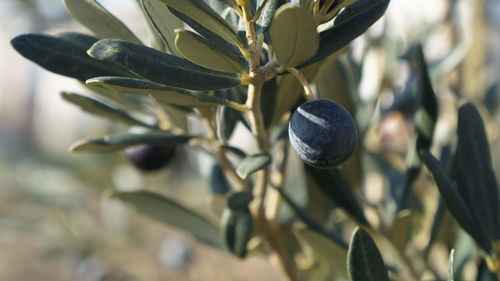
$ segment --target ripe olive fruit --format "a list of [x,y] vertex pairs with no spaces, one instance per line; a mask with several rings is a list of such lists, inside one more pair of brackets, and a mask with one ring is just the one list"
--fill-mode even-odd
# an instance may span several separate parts
[[125,153],[132,165],[138,169],[145,172],[149,172],[161,169],[162,168],[171,161],[175,153],[176,147],[169,145],[136,145],[126,149]]
[[349,113],[340,105],[332,101],[324,99],[317,99],[305,103],[299,106],[293,114],[289,124],[289,136],[292,147],[301,159],[306,163],[317,168],[333,168],[340,165],[350,157],[357,143],[358,135],[356,125]]

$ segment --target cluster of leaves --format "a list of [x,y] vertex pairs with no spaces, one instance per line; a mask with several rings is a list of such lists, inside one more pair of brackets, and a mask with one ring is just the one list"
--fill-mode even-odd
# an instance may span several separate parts
[[[401,190],[395,200],[398,206],[389,230],[376,229],[365,216],[367,209],[354,187],[363,173],[358,152],[343,169],[322,170],[302,165],[297,173],[306,176],[306,196],[298,196],[287,190],[283,179],[289,161],[286,133],[289,114],[302,100],[302,92],[310,90],[308,83],[314,81],[319,95],[339,101],[356,116],[364,107],[347,88],[342,91],[331,77],[352,78],[338,57],[344,47],[364,32],[383,15],[390,0],[305,0],[289,2],[276,0],[137,0],[153,33],[153,42],[148,46],[124,24],[94,0],[64,0],[66,7],[74,18],[93,32],[93,36],[79,33],[66,33],[55,35],[25,34],[12,39],[12,45],[20,54],[52,72],[76,79],[95,93],[94,97],[73,93],[61,93],[64,99],[90,113],[132,126],[145,127],[142,133],[124,132],[76,142],[69,150],[76,152],[114,152],[138,145],[187,145],[209,151],[217,162],[212,168],[211,183],[214,197],[223,197],[225,204],[217,223],[163,195],[144,190],[131,192],[109,190],[106,195],[131,204],[142,214],[192,233],[198,240],[218,249],[224,249],[241,258],[254,251],[275,252],[289,280],[389,280],[389,274],[381,255],[367,231],[358,229],[348,245],[342,235],[351,225],[338,222],[333,228],[324,226],[332,209],[341,210],[356,224],[367,230],[390,251],[395,251],[402,261],[390,267],[391,279],[403,278],[406,270],[412,279],[418,280],[421,273],[403,255],[410,225],[405,210],[411,208],[412,186],[425,163],[433,175],[447,207],[460,225],[484,251],[489,270],[498,272],[498,246],[500,235],[498,188],[492,169],[490,153],[481,118],[472,105],[466,104],[460,108],[457,151],[451,175],[430,153],[438,108],[422,49],[418,47],[407,58],[415,66],[417,78],[415,123],[417,129],[408,158],[408,164]],[[247,155],[243,148],[227,144],[238,122],[250,130],[257,140],[259,154]],[[192,134],[187,121],[188,115],[206,125],[208,133],[204,135]],[[292,212],[286,219],[279,219],[279,210],[271,219],[265,215],[272,209],[281,210],[287,208]],[[361,139],[367,133],[362,118],[357,117]],[[274,192],[280,195],[277,200],[267,200],[266,195]],[[449,279],[453,281],[454,269],[451,261]],[[436,225],[441,222],[437,212]]]

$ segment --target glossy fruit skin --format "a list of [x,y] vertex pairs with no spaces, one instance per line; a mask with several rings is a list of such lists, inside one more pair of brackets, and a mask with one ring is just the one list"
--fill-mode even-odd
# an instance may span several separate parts
[[292,147],[301,159],[306,163],[314,167],[326,169],[337,167],[348,159],[354,150],[358,140],[358,134],[356,125],[353,119],[347,111],[340,105],[330,100],[322,99],[316,99],[305,103],[299,106],[293,114],[289,124],[289,137]]
[[125,151],[125,153],[132,165],[138,169],[144,172],[150,172],[158,170],[162,168],[168,164],[172,159],[174,155],[176,150],[176,146],[162,145],[137,145],[127,148]]

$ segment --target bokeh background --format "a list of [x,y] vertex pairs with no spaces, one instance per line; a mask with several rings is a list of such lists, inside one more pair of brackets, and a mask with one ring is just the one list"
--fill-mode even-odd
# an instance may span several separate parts
[[[48,72],[23,58],[12,49],[9,42],[16,35],[29,32],[53,34],[64,31],[89,32],[69,18],[60,0],[0,0],[0,280],[64,280],[87,281],[122,280],[279,280],[268,261],[263,256],[253,255],[243,262],[197,243],[188,235],[138,216],[120,203],[100,198],[102,191],[111,187],[123,190],[129,190],[147,187],[157,189],[202,212],[211,208],[208,193],[209,161],[187,149],[178,152],[176,161],[165,170],[151,175],[143,175],[130,166],[122,154],[90,155],[69,153],[67,147],[79,139],[103,136],[108,131],[118,131],[124,127],[89,115],[62,101],[60,91],[87,92],[78,82]],[[375,105],[365,146],[369,150],[386,155],[395,171],[404,170],[404,157],[413,128],[402,112],[384,115],[384,111],[394,105],[411,84],[411,66],[400,58],[418,41],[423,43],[441,108],[441,116],[436,133],[436,142],[447,142],[455,125],[456,103],[465,97],[479,106],[486,121],[495,156],[499,156],[498,141],[500,48],[500,0],[393,0],[385,16],[362,37],[352,44],[350,55],[361,66],[360,81],[356,88],[361,100]],[[100,0],[102,4],[123,21],[142,39],[148,40],[147,26],[134,0]],[[372,203],[382,202],[381,191],[388,182],[382,170],[366,174],[364,181],[371,183],[365,193]],[[374,38],[379,41],[373,48],[366,45],[375,42]],[[495,168],[499,176],[500,171],[498,163]]]

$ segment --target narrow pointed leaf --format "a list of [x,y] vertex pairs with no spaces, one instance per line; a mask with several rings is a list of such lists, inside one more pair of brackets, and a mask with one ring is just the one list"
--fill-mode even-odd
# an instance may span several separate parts
[[472,214],[469,208],[465,203],[463,198],[458,191],[457,187],[446,174],[443,170],[438,160],[428,151],[424,150],[422,154],[422,158],[425,164],[433,176],[434,180],[447,207],[458,223],[475,241],[477,244],[487,252],[491,252],[491,245],[477,223],[477,219]]
[[246,63],[246,59],[243,55],[238,47],[232,44],[220,36],[216,33],[205,27],[193,19],[177,10],[170,8],[170,10],[173,14],[184,22],[195,31],[207,40],[206,42],[210,44],[213,48],[218,50],[228,56],[234,60],[238,61],[242,65]]
[[115,198],[131,205],[140,213],[155,220],[177,228],[181,229],[190,233],[200,241],[217,248],[222,248],[220,241],[220,232],[219,228],[201,215],[162,195],[147,191],[134,191],[130,192],[110,191],[106,195],[111,198]]
[[96,77],[86,81],[87,85],[101,86],[107,88],[112,89],[126,93],[135,94],[152,95],[159,103],[180,105],[181,106],[207,106],[226,105],[229,101],[225,99],[199,92],[192,92],[181,89],[164,86],[160,84],[140,79],[117,77]]
[[364,214],[362,206],[360,205],[352,187],[346,182],[341,172],[337,169],[324,170],[315,168],[305,164],[305,169],[307,174],[333,202],[343,209],[361,224],[368,226],[369,224]]
[[272,22],[276,9],[278,8],[279,0],[268,0],[262,8],[260,17],[259,18],[256,23],[257,34],[258,33],[262,33],[267,32]]
[[240,73],[244,72],[244,67],[237,61],[223,53],[214,46],[210,44],[208,40],[193,32],[186,30],[177,30],[176,35],[175,44],[177,49],[181,55],[193,63],[209,69],[225,72]]
[[319,44],[319,39],[312,15],[306,9],[287,2],[279,8],[276,12],[272,23],[269,30],[269,34],[272,46],[278,61],[283,66],[288,67],[292,67],[304,62],[316,54]]
[[195,90],[210,90],[233,87],[239,85],[241,82],[238,75],[222,72],[213,71],[194,64],[187,60],[140,45],[121,40],[109,39],[103,39],[94,44],[88,52],[94,58],[119,64],[128,69],[137,75],[148,80],[169,86]]
[[243,159],[239,164],[237,168],[237,174],[244,179],[248,178],[248,176],[249,176],[255,172],[268,166],[271,162],[271,156],[268,154],[256,154],[254,155],[248,156]]
[[220,165],[216,164],[214,164],[211,171],[210,175],[210,179],[209,183],[212,193],[220,195],[224,195],[228,193],[231,189],[231,187],[223,170]]
[[496,235],[496,228],[499,222],[500,214],[498,194],[499,191],[492,164],[492,161],[484,123],[478,111],[470,102],[460,107],[458,117],[458,123],[457,163],[457,184],[462,197],[467,199],[468,206],[471,211],[472,215],[476,217],[481,229],[488,237],[492,244]]
[[407,206],[413,183],[419,175],[422,164],[421,158],[419,152],[422,150],[427,150],[431,148],[434,133],[434,129],[437,121],[438,113],[438,106],[436,94],[433,89],[422,46],[418,44],[414,56],[411,61],[417,73],[418,84],[417,85],[417,111],[415,115],[415,121],[416,131],[415,138],[409,150],[407,158],[407,168],[402,188],[401,198],[399,199],[398,206],[399,209],[407,208]]
[[[86,52],[88,47],[84,47],[83,41],[71,42],[68,37],[59,38],[51,36],[38,34],[23,34],[12,39],[11,44],[22,56],[36,63],[47,70],[58,74],[84,81],[90,78],[98,76],[125,76],[130,77],[132,74],[118,66],[107,62],[103,62],[89,57]],[[91,42],[88,38],[86,42]]]
[[95,0],[63,0],[66,8],[73,18],[93,32],[98,38],[113,38],[126,40],[137,43],[141,43],[139,39],[118,19],[108,11]]
[[147,127],[154,128],[155,126],[145,123],[142,121],[137,119],[126,112],[126,111],[113,107],[93,98],[87,96],[71,93],[63,92],[61,94],[62,98],[71,103],[75,105],[80,107],[82,110],[92,114],[107,118],[114,121],[118,121],[130,125],[135,125]]
[[[320,42],[318,50],[314,57],[313,57],[298,67],[302,67],[321,60],[329,55],[334,53],[344,47],[357,37],[361,35],[381,17],[385,12],[391,0],[377,0],[377,4],[367,10],[365,10],[367,1],[360,1],[345,8],[343,12],[339,14],[335,20],[343,23],[334,25],[333,27],[320,33]],[[360,14],[359,11],[365,11],[361,13]]]
[[348,251],[348,269],[349,279],[352,281],[389,281],[388,273],[381,254],[372,238],[370,236],[365,230],[358,228],[354,233]]
[[143,144],[179,145],[188,143],[190,139],[196,138],[195,136],[183,135],[174,135],[163,132],[151,132],[149,133],[139,134],[127,133],[123,133],[108,135],[104,137],[80,141],[74,144],[70,147],[70,151],[75,152],[113,152],[121,150],[134,145]]
[[160,38],[161,41],[166,47],[169,52],[175,55],[178,55],[177,51],[175,47],[175,29],[183,27],[183,22],[171,13],[167,6],[162,1],[158,0],[139,0],[139,3],[152,29],[156,36]]
[[245,258],[247,251],[247,245],[251,237],[253,229],[253,220],[248,206],[253,198],[250,193],[244,191],[242,192],[237,192],[230,195],[227,200],[227,206],[224,211],[222,217],[222,240],[229,251],[234,255],[240,258]]
[[170,7],[177,10],[182,13],[185,14],[200,24],[236,46],[243,47],[243,43],[237,34],[234,28],[230,25],[202,0],[161,0]]

